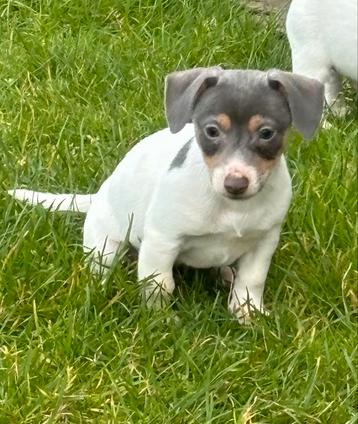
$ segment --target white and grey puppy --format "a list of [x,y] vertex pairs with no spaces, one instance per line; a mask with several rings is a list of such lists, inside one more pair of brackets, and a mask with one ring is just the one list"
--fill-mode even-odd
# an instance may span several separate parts
[[179,263],[198,268],[220,267],[234,264],[238,269],[229,300],[229,309],[240,318],[246,318],[251,308],[262,310],[264,285],[272,256],[278,244],[281,226],[289,206],[291,197],[291,182],[283,154],[286,132],[292,123],[305,137],[311,137],[320,121],[323,104],[323,86],[315,80],[281,71],[229,70],[214,67],[194,69],[170,74],[166,80],[166,111],[169,128],[157,132],[144,139],[131,149],[95,195],[56,195],[18,189],[10,192],[14,197],[57,210],[76,210],[87,213],[84,228],[84,248],[103,264],[110,266],[131,225],[129,241],[139,252],[138,263],[138,279],[150,281],[143,291],[149,304],[157,306],[163,294],[171,294],[175,287],[172,270],[174,264]]
[[357,70],[357,0],[292,0],[288,13],[286,23],[287,34],[292,52],[292,71],[310,77],[317,79],[325,85],[325,98],[328,106],[338,115],[343,115],[345,111],[344,100],[339,94],[341,87],[341,75],[349,78],[356,84],[358,79]]

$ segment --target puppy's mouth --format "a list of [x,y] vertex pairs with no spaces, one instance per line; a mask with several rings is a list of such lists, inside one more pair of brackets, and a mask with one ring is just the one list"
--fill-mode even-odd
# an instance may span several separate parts
[[239,201],[243,201],[251,198],[257,194],[257,192],[251,194],[247,194],[243,193],[244,194],[238,194],[236,195],[225,192],[223,195],[224,197],[229,199],[232,200]]
[[222,193],[223,196],[228,199],[236,201],[244,201],[250,199],[254,197],[261,192],[265,184],[261,183],[253,192],[251,191],[247,191],[243,193],[239,194],[232,194],[226,191]]

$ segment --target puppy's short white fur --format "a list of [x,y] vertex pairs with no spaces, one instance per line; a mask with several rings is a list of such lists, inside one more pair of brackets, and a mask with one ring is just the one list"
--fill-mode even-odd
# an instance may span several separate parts
[[57,195],[18,189],[10,192],[14,197],[55,210],[76,210],[87,213],[84,228],[84,249],[91,252],[97,267],[110,266],[120,245],[126,238],[130,225],[129,242],[139,251],[138,266],[138,278],[151,280],[144,291],[148,303],[157,307],[164,294],[171,294],[175,288],[172,271],[174,263],[181,263],[197,268],[220,267],[233,264],[238,268],[228,307],[240,319],[246,319],[251,308],[262,310],[264,285],[272,256],[278,244],[281,226],[289,206],[291,197],[291,182],[283,154],[284,132],[291,122],[303,133],[311,136],[320,119],[323,101],[322,87],[318,82],[284,72],[224,71],[218,68],[197,69],[171,74],[167,80],[166,106],[170,128],[159,131],[144,139],[131,149],[95,195]]
[[324,84],[326,101],[329,107],[338,115],[344,114],[345,110],[343,98],[339,96],[341,85],[341,75],[349,78],[356,84],[358,79],[357,70],[357,0],[292,0],[287,17],[286,25],[287,33],[292,53],[292,68],[293,72],[315,78]]

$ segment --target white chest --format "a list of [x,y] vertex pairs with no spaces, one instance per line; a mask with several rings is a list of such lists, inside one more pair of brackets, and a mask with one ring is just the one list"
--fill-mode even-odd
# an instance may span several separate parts
[[201,234],[191,235],[185,237],[180,254],[179,255],[177,261],[193,267],[200,268],[218,267],[225,265],[231,265],[242,255],[253,248],[259,241],[263,239],[268,231],[281,222],[282,218],[275,215],[273,216],[267,208],[263,207],[246,213],[238,213],[234,211],[224,213],[211,220],[206,219],[206,233],[204,226]]
[[218,267],[232,264],[243,254],[252,248],[258,240],[256,237],[239,237],[234,234],[224,234],[211,234],[199,236],[190,236],[186,238],[182,250],[177,259],[177,262],[196,268],[203,268]]

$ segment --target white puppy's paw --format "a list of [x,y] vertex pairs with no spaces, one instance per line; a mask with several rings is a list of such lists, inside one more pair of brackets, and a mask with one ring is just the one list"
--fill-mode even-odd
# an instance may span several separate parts
[[150,290],[146,289],[143,294],[146,306],[150,309],[157,310],[161,309],[168,305],[169,301],[169,296],[164,290],[160,289],[156,289]]
[[238,298],[233,295],[228,306],[229,311],[237,318],[240,324],[246,325],[250,324],[253,315],[259,313],[269,316],[269,312],[261,305],[256,305],[252,302],[248,301],[244,301],[240,302]]
[[230,303],[228,308],[231,313],[236,317],[240,324],[247,325],[251,322],[251,318],[252,310],[247,303],[243,303],[241,304],[235,299],[231,299]]
[[324,130],[328,130],[332,128],[332,124],[326,119],[325,118],[321,125]]
[[338,118],[343,118],[347,115],[348,111],[348,109],[345,104],[344,101],[336,101],[336,102],[329,106],[327,108],[324,119],[321,124],[321,126],[324,130],[328,130],[334,127],[335,125],[335,119]]
[[340,118],[344,118],[347,114],[348,113],[348,109],[344,101],[340,99],[336,101],[329,107],[330,112],[336,117]]
[[144,283],[143,294],[144,299],[146,304],[148,308],[156,310],[160,309],[168,305],[172,293],[174,289],[174,281],[168,277],[160,282],[153,280],[149,282]]

